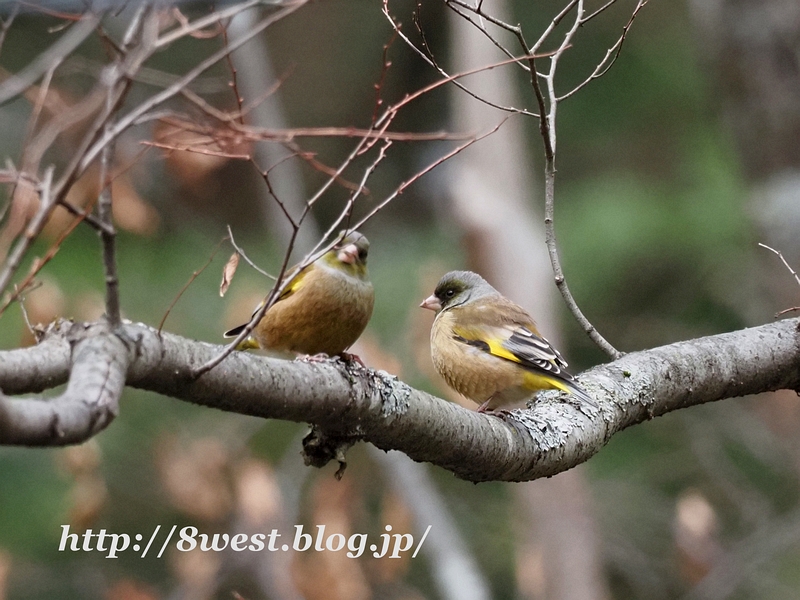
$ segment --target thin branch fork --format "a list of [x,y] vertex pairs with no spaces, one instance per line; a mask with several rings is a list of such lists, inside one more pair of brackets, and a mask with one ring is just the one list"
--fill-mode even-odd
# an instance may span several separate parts
[[[252,29],[202,61],[168,87],[138,105],[125,115],[120,117],[112,128],[89,148],[81,160],[80,167],[81,172],[96,158],[109,139],[118,136],[134,124],[144,115],[173,97],[181,93],[189,84],[219,61],[224,60],[226,56],[275,23],[300,8],[308,0],[295,0],[281,4],[279,9],[263,19]],[[175,37],[171,35],[167,35],[152,41],[155,49],[174,41]],[[238,5],[229,10],[235,10],[234,15],[248,7],[257,4],[259,0],[242,5]],[[227,14],[227,11],[220,11],[211,15],[214,23]],[[199,22],[205,22],[205,19],[200,19]]]
[[[8,261],[0,273],[0,291],[6,289],[31,241],[37,237],[53,210],[61,204],[75,180],[106,150],[116,137],[136,121],[138,117],[177,93],[210,66],[278,19],[298,8],[305,0],[298,0],[288,3],[263,21],[252,31],[238,39],[228,47],[208,58],[168,88],[141,104],[130,113],[111,124],[130,86],[131,78],[158,46],[170,40],[169,35],[158,39],[158,15],[149,7],[141,7],[129,26],[120,49],[125,52],[118,60],[104,69],[95,88],[81,104],[85,112],[93,113],[101,104],[105,108],[97,115],[75,150],[73,157],[57,182],[48,185],[47,193],[42,193],[42,206],[29,226],[25,236],[17,242]],[[65,119],[58,119],[38,137],[31,146],[46,148],[53,137],[60,134],[65,126]],[[99,22],[100,16],[89,16],[75,25],[70,40],[88,36]],[[109,226],[102,217],[91,222],[104,223],[99,229],[107,250],[112,248]],[[0,91],[8,95],[15,90],[0,83]],[[181,28],[182,35],[188,34],[192,26]],[[226,11],[213,14],[216,21]],[[243,5],[228,10],[243,11]],[[106,264],[108,277],[110,263],[107,259]],[[67,41],[68,35],[60,39]],[[112,310],[112,316],[119,311]]]
[[[561,96],[556,93],[555,78],[560,58],[572,44],[579,28],[607,10],[617,0],[610,0],[593,12],[587,15],[584,0],[570,0],[551,21],[531,47],[527,44],[520,26],[507,23],[485,12],[481,1],[473,4],[459,0],[445,0],[446,5],[471,24],[507,55],[512,55],[486,27],[484,23],[489,23],[515,36],[519,45],[528,58],[531,86],[538,108],[538,115],[545,156],[545,219],[546,243],[556,284],[568,308],[584,330],[597,345],[612,358],[617,358],[621,355],[596,329],[579,308],[567,285],[559,255],[554,226],[556,137],[556,117],[559,102],[569,97],[608,71],[618,58],[629,30],[647,0],[638,0],[620,36],[588,77],[572,90]],[[550,55],[549,71],[541,74],[536,68],[537,54],[552,35],[557,27],[571,14],[572,22],[555,49]],[[403,37],[404,41],[420,53],[407,38]],[[468,13],[475,15],[476,19],[471,19]],[[383,13],[388,15],[385,7]]]
[[[428,64],[436,70],[445,80],[445,82],[451,82],[457,87],[472,97],[481,102],[496,109],[506,112],[524,114],[530,116],[538,116],[524,109],[499,105],[486,99],[472,91],[458,80],[462,75],[450,75],[435,61],[434,57],[417,47],[402,31],[401,25],[391,14],[388,7],[388,0],[383,0],[383,13],[396,33],[404,42],[410,48],[416,53]],[[520,59],[514,59],[508,62],[513,62],[520,63]],[[506,52],[507,56],[512,56],[511,52]]]
[[[300,138],[348,137],[358,138],[365,137],[372,139],[398,141],[461,141],[469,138],[472,134],[460,133],[449,133],[445,131],[419,132],[384,131],[352,127],[295,127],[284,129],[277,129],[230,123],[227,128],[218,128],[202,125],[197,123],[172,119],[162,119],[163,121],[181,127],[180,132],[191,132],[210,137],[216,144],[226,139],[226,145],[237,145],[243,142],[270,141],[284,143],[288,143]],[[142,142],[147,144],[169,149],[192,151],[196,146],[192,144],[171,144],[164,139],[158,142]]]
[[[800,276],[789,264],[781,252],[773,248],[762,243],[758,243],[759,246],[772,252],[778,256],[798,284],[800,284]],[[800,306],[795,306],[780,311],[776,314],[776,318],[788,313],[800,310]]]
[[25,91],[47,72],[51,65],[59,62],[68,55],[93,33],[101,19],[102,14],[87,13],[66,33],[62,36],[44,52],[39,55],[35,60],[17,73],[0,83],[0,105],[6,103]]
[[[57,119],[46,127],[35,139],[31,146],[39,149],[32,153],[38,156],[32,160],[34,164],[38,164],[40,157],[55,137],[67,127],[69,122],[93,114],[99,105],[104,105],[104,110],[97,115],[75,151],[74,155],[58,182],[52,183],[54,168],[48,167],[40,192],[40,209],[28,225],[24,236],[18,240],[0,275],[0,292],[6,289],[27,250],[41,232],[55,208],[61,205],[73,183],[84,172],[79,167],[85,152],[97,135],[104,129],[121,102],[129,88],[125,76],[129,69],[133,69],[144,60],[148,52],[147,43],[143,43],[143,47],[131,52],[124,60],[109,67],[105,70],[101,80],[90,93],[79,105],[78,116],[71,114],[64,118]],[[157,24],[155,15],[150,15],[150,19],[142,25],[144,31],[154,32]],[[101,234],[108,228],[100,228]],[[102,145],[100,151],[107,146]]]
[[[570,0],[551,21],[533,45],[529,47],[520,26],[509,24],[485,12],[481,1],[473,5],[461,0],[445,0],[445,4],[460,17],[465,19],[512,59],[506,62],[520,63],[524,61],[528,63],[527,69],[530,73],[530,83],[538,109],[538,114],[523,111],[530,116],[536,116],[539,120],[545,158],[545,219],[546,243],[553,270],[555,282],[568,308],[584,330],[595,343],[614,360],[622,355],[599,333],[579,308],[567,285],[561,264],[555,235],[554,220],[556,137],[556,118],[558,102],[602,75],[614,64],[631,25],[647,0],[639,0],[620,37],[589,77],[574,90],[561,98],[556,94],[555,77],[560,58],[571,45],[579,27],[608,9],[616,0],[611,0],[586,17],[584,0]],[[388,8],[388,0],[383,0],[383,12],[395,31],[407,45],[440,73],[445,74],[433,58],[420,49],[401,31],[399,23],[391,15]],[[523,57],[516,58],[485,26],[485,21],[513,35],[523,52]],[[555,50],[545,55],[538,54],[557,26],[572,13],[574,16],[572,23]],[[536,59],[550,56],[549,71],[541,74],[536,67]],[[439,84],[462,77],[470,72],[444,78]],[[484,98],[478,97],[480,101],[495,106]],[[478,19],[471,19],[468,13],[474,14]],[[502,111],[507,108],[494,106]]]

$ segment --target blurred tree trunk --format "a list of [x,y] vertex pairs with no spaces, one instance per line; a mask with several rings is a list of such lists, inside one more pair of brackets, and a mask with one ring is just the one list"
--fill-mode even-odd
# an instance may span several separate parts
[[[733,134],[745,175],[753,185],[752,200],[753,214],[762,231],[759,240],[781,250],[797,271],[800,261],[800,154],[800,11],[800,4],[795,0],[692,0],[690,4],[701,54],[717,93],[713,94],[725,123]],[[776,292],[780,301],[797,303],[797,286],[772,256],[764,253],[764,262],[770,265],[767,285]]]
[[[691,0],[690,9],[706,72],[715,92],[712,97],[725,125],[731,132],[750,191],[750,213],[757,228],[756,239],[780,251],[795,270],[800,270],[800,103],[800,3],[794,0]],[[792,452],[800,466],[800,411],[795,394],[787,391],[772,395],[770,401],[749,404],[752,417],[762,420],[784,448]],[[710,570],[693,588],[689,598],[726,598],[742,583],[741,564],[735,545],[729,543],[724,551],[715,555],[706,565]],[[757,249],[758,272],[752,274],[759,288],[766,290],[776,311],[800,304],[800,291],[795,280],[777,257],[763,249]],[[754,525],[744,546],[758,547],[752,540],[765,537],[771,541],[753,552],[750,561],[763,560],[781,549],[778,531],[791,537],[791,513],[766,517],[761,511],[766,524]]]
[[[732,131],[744,173],[751,187],[750,212],[758,228],[757,239],[781,252],[795,271],[800,271],[800,115],[800,3],[795,0],[692,0],[690,4],[698,39],[709,77],[718,92],[714,97],[725,124]],[[761,288],[768,290],[776,311],[800,305],[800,291],[795,280],[776,255],[761,249],[758,254],[759,272],[753,275]],[[793,394],[786,392],[779,402],[770,402],[758,407],[758,413],[772,430],[800,456],[797,432],[800,427],[800,409]]]
[[[530,311],[550,341],[560,348],[556,311],[556,289],[545,246],[542,219],[534,210],[536,182],[532,172],[535,164],[525,138],[523,116],[513,117],[497,132],[466,151],[454,161],[449,180],[454,217],[465,233],[470,268],[479,272],[507,295]],[[530,573],[527,559],[517,560],[520,597],[553,600],[598,600],[608,597],[591,509],[591,496],[583,467],[577,467],[550,479],[515,485],[515,500],[524,532],[517,541],[520,555],[534,553],[540,560]],[[464,20],[450,13],[454,63],[452,69],[458,72],[500,61],[505,58]],[[488,70],[462,81],[481,97],[510,106],[520,106],[512,68]],[[455,131],[487,131],[505,115],[456,89],[452,97]],[[503,19],[504,6],[498,1],[493,8],[496,15]]]

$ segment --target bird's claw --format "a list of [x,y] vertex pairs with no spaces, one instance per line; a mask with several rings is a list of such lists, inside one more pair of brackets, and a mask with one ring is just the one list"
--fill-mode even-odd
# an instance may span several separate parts
[[366,368],[366,365],[358,355],[352,353],[342,352],[339,356],[346,362],[356,362],[362,367]]

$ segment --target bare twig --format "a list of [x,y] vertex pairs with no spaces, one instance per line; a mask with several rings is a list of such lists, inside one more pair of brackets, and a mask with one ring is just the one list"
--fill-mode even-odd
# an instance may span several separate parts
[[120,45],[122,51],[129,51],[136,38],[143,30],[144,25],[143,20],[151,10],[147,3],[142,3],[137,8],[129,23]]
[[[144,11],[148,18],[134,19],[134,24],[141,23],[141,42],[122,59],[105,68],[98,83],[86,99],[80,103],[87,116],[102,106],[103,108],[90,125],[81,140],[77,143],[72,157],[57,183],[53,185],[53,195],[56,201],[50,211],[65,198],[72,185],[104,148],[106,143],[95,146],[97,151],[92,160],[84,163],[86,153],[101,133],[110,129],[108,122],[116,113],[130,88],[130,79],[127,74],[136,70],[152,51],[152,43],[157,32],[158,16],[148,8]],[[67,117],[59,117],[54,125],[49,127],[51,137],[58,135],[67,127],[61,122]],[[43,153],[47,146],[43,138],[44,132],[36,137],[41,148],[39,152]]]
[[276,280],[276,277],[270,274],[259,267],[248,257],[244,251],[235,241],[230,225],[227,226],[228,236],[231,244],[239,255],[253,268],[264,276],[273,280]]
[[[555,90],[555,78],[558,62],[579,28],[584,12],[583,0],[578,0],[576,4],[576,14],[572,26],[565,35],[559,48],[550,59],[550,70],[544,77],[548,92],[549,110],[541,119],[541,131],[545,146],[546,163],[545,168],[545,219],[546,243],[553,270],[555,282],[568,308],[589,337],[607,354],[614,360],[622,355],[600,334],[579,308],[568,287],[560,260],[554,225],[555,184],[556,118],[558,99]],[[537,82],[538,77],[532,77],[533,82]],[[539,87],[534,85],[535,90]]]
[[[252,158],[250,154],[244,154],[227,152],[222,150],[216,150],[199,147],[195,144],[171,144],[167,143],[142,140],[140,144],[165,150],[188,152],[209,156],[214,156],[232,159],[249,160]],[[208,143],[217,143],[213,140],[207,140]]]
[[[468,22],[479,31],[497,48],[504,54],[510,58],[513,58],[513,54],[491,34],[484,24],[484,21],[488,22],[509,32],[518,37],[522,34],[522,30],[520,26],[512,26],[484,12],[480,6],[472,6],[459,0],[445,0],[445,2],[451,10],[460,17]],[[517,65],[525,71],[530,71],[530,67],[522,61],[517,61]],[[475,21],[465,11],[474,13],[479,19],[479,21]],[[527,44],[523,44],[523,48],[527,52]]]
[[59,205],[72,215],[78,217],[83,221],[99,232],[108,231],[106,225],[84,209],[79,208],[73,205],[66,200],[62,200]]
[[105,146],[101,156],[99,177],[100,181],[100,190],[97,209],[100,222],[104,223],[104,228],[99,232],[102,246],[105,283],[105,303],[106,317],[113,330],[121,324],[120,310],[119,287],[116,259],[116,231],[114,227],[112,215],[112,184],[108,176],[111,162],[113,158],[115,144],[111,142]]
[[[119,135],[144,115],[167,100],[177,95],[191,82],[197,77],[219,61],[276,22],[300,8],[308,0],[293,0],[282,5],[280,9],[265,18],[245,34],[239,37],[228,45],[209,56],[167,88],[149,98],[118,119],[113,127],[90,147],[82,157],[78,171],[82,172],[97,156],[108,139]],[[153,43],[154,49],[163,46],[163,37]],[[229,11],[221,11],[214,15],[215,19],[222,18]],[[244,5],[239,5],[236,12],[243,10]],[[256,0],[246,6],[254,5],[260,0]]]
[[[25,305],[25,293],[17,286],[15,286],[15,293],[19,298],[19,306],[21,311],[27,328],[29,332],[36,339],[36,331],[31,322]],[[29,286],[28,292],[33,291],[38,286]]]
[[240,112],[242,116],[246,116],[257,109],[260,106],[270,97],[276,93],[294,70],[294,65],[292,65],[282,73],[275,77],[275,81],[261,93],[243,105]]
[[97,13],[87,12],[71,29],[27,66],[11,77],[0,83],[0,106],[19,95],[31,86],[55,64],[59,63],[85,40],[95,29],[101,20],[102,12]]
[[23,141],[21,145],[23,149],[23,153],[22,164],[26,164],[24,149],[28,148],[28,142],[30,138],[35,130],[37,123],[45,104],[46,97],[48,93],[51,81],[55,71],[62,62],[59,60],[53,63],[44,75],[42,84],[39,88],[36,100],[34,104]]
[[789,264],[781,252],[767,245],[762,243],[758,243],[759,246],[768,250],[772,252],[778,256],[784,265],[789,271],[791,275],[795,278],[796,282],[800,285],[800,276],[795,271]]
[[[350,137],[357,138],[366,137],[372,140],[379,140],[386,139],[394,141],[458,141],[471,138],[471,134],[448,133],[444,131],[415,133],[417,132],[396,132],[372,129],[365,129],[354,127],[302,127],[279,129],[233,124],[221,129],[186,121],[182,121],[178,124],[187,131],[223,137],[234,137],[243,141],[271,141],[283,143],[289,143],[299,138]],[[175,121],[168,118],[164,121],[171,122]],[[437,85],[425,91],[434,90]],[[217,111],[217,115],[227,115]]]
[[[800,277],[786,260],[781,252],[762,243],[758,243],[758,245],[776,254],[800,286]],[[776,318],[788,313],[800,310],[800,305],[795,307],[791,307],[780,311],[775,315]]]
[[[108,127],[108,122],[129,88],[128,81],[124,79],[125,71],[122,58],[105,70],[106,77],[102,77],[100,82],[86,100],[80,103],[80,110],[71,111],[69,117],[59,116],[38,135],[30,147],[28,161],[34,165],[38,165],[44,153],[54,139],[72,123],[87,117],[101,104],[105,104],[104,109],[96,118],[88,133],[84,137],[83,148],[87,147],[97,132]],[[38,236],[52,212],[63,200],[78,175],[77,169],[82,153],[79,148],[58,184],[51,186],[48,179],[47,193],[42,192],[39,212],[29,225],[24,238],[19,241],[15,250],[24,253],[32,240]],[[119,310],[118,297],[115,303],[116,280],[113,251],[113,225],[109,225],[110,217],[106,220],[103,212],[98,220],[105,225],[99,229],[104,242],[104,253],[107,287],[107,307],[110,311],[109,318],[113,327],[119,325]],[[4,289],[16,266],[9,260],[7,278],[0,274],[0,290]],[[129,68],[135,67],[137,61],[145,60],[137,53],[131,53],[135,57],[127,64]],[[107,202],[110,210],[110,197],[103,201],[106,181],[101,181],[101,202]],[[107,162],[101,168],[103,180],[107,177],[108,167]],[[78,218],[67,231],[71,231],[82,219]],[[154,31],[155,21],[150,19],[150,30]],[[132,26],[126,39],[131,39]],[[134,17],[134,24],[142,21]],[[59,61],[64,57],[59,55],[55,57]],[[104,154],[109,145],[103,147]],[[52,179],[52,169],[48,175]]]
[[[191,23],[184,23],[180,26],[169,32],[160,36],[156,43],[156,48],[161,48],[167,46],[173,42],[195,32],[210,26],[217,25],[220,21],[225,20],[251,8],[263,4],[263,0],[251,0],[241,4],[236,4],[230,7],[213,13],[200,18]],[[293,2],[285,3],[278,3],[278,6],[284,6],[288,4],[296,4]],[[223,57],[227,52],[223,52]],[[234,48],[229,49],[231,52]]]
[[5,20],[0,20],[0,50],[1,52],[8,31],[13,23],[20,9],[20,3],[15,3],[13,8],[8,16]]
[[[388,0],[383,0],[383,7],[382,12],[403,41],[427,63],[432,67],[437,70],[444,79],[442,83],[452,82],[460,89],[477,100],[499,110],[506,112],[524,114],[530,116],[538,116],[526,110],[497,104],[486,99],[470,90],[463,84],[459,81],[460,76],[454,75],[450,75],[443,69],[423,51],[418,48],[401,30],[401,25],[390,13],[388,9]],[[502,62],[502,64],[518,63],[520,58],[512,58],[512,60]],[[471,74],[478,71],[474,71],[465,74]]]
[[[130,74],[131,79],[136,82],[155,87],[164,88],[174,83],[181,76],[176,74],[162,71],[153,67],[141,66],[136,72]],[[64,76],[70,76],[77,73],[90,75],[97,78],[107,63],[82,56],[73,55],[63,64],[61,71]],[[199,77],[190,84],[191,90],[196,93],[203,93],[214,94],[222,92],[228,88],[229,79],[223,76],[209,75],[204,77]],[[142,7],[147,6],[143,3]]]
[[0,273],[0,293],[4,292],[14,274],[19,267],[23,257],[45,224],[55,203],[52,194],[52,180],[54,169],[52,166],[46,169],[44,178],[38,188],[40,205],[38,210],[26,229],[24,236],[18,240],[8,257]]
[[188,288],[195,280],[211,263],[224,242],[230,238],[226,236],[219,241],[204,265],[193,272],[189,279],[184,285],[170,304],[167,309],[158,326],[157,332],[160,336],[165,323],[172,310],[182,296]]
[[[284,142],[285,147],[294,153],[292,156],[296,156],[303,160],[315,170],[328,176],[335,175],[336,169],[325,164],[316,159],[316,153],[305,151],[297,144],[293,142]],[[340,176],[336,176],[336,182],[342,187],[354,191],[358,185]],[[365,196],[370,194],[369,189],[365,188],[364,192]]]
[[481,140],[495,132],[504,124],[507,119],[503,119],[498,125],[486,132],[459,146],[441,157],[426,167],[404,182],[391,194],[380,203],[355,224],[353,228],[358,229],[384,207],[388,203],[403,192],[407,188],[421,177],[429,172],[438,166],[461,152],[473,144]]
[[4,312],[18,298],[21,293],[32,290],[35,284],[34,281],[35,276],[41,271],[43,267],[53,259],[60,249],[65,240],[84,219],[84,216],[78,216],[63,230],[44,255],[40,258],[36,258],[33,262],[26,277],[15,287],[15,291],[11,293],[0,308],[0,317]]
[[[326,233],[326,237],[332,235],[334,231],[344,224],[347,230],[351,230],[350,223],[351,225],[352,211],[356,200],[366,189],[366,183],[369,178],[377,167],[379,163],[383,161],[392,142],[387,140],[383,144],[378,152],[377,156],[369,166],[364,171],[360,183],[350,196],[339,216],[330,226]],[[373,213],[379,210],[389,202],[391,198],[381,202]],[[397,194],[392,194],[391,197],[396,197]],[[358,225],[351,229],[358,229]]]
[[[261,170],[255,161],[251,159],[251,161],[261,175],[266,186],[269,197],[271,197],[278,206],[283,215],[292,227],[299,229],[303,219],[307,213],[305,206],[299,221],[295,221],[286,205],[274,190],[270,176],[270,172],[278,165],[274,165],[266,170]],[[278,164],[284,161],[280,160]]]
[[[624,27],[620,36],[615,43],[607,51],[606,55],[598,64],[589,77],[570,91],[558,98],[559,102],[571,96],[587,85],[592,81],[601,77],[613,66],[620,54],[628,32],[640,10],[646,5],[648,0],[639,0],[629,20]],[[583,25],[593,17],[610,5],[614,0],[604,7],[582,20]]]
[[[229,51],[226,55],[226,61],[231,74],[231,79],[230,86],[234,94],[238,109],[237,113],[240,123],[244,126],[243,99],[238,88],[237,75],[237,70],[233,62]],[[221,19],[219,22],[222,30],[223,41],[225,48],[228,48],[228,34],[227,27],[223,25]]]
[[584,25],[602,13],[616,3],[617,0],[608,0],[608,2],[587,16],[583,18],[582,22]]
[[397,30],[394,31],[389,41],[384,44],[382,53],[381,72],[378,82],[374,85],[375,93],[375,99],[373,113],[371,121],[373,127],[377,119],[380,108],[383,103],[382,93],[386,77],[388,73],[389,69],[392,64],[388,57],[388,53],[397,36]]

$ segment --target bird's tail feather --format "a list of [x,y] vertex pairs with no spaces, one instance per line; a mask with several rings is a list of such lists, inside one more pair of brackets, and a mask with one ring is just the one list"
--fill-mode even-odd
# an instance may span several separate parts
[[595,408],[599,408],[597,402],[581,387],[577,383],[573,381],[566,382],[570,392],[570,393],[580,400],[591,406]]

